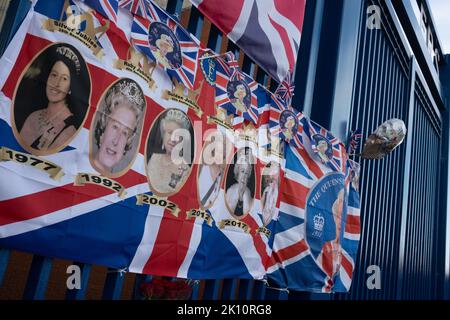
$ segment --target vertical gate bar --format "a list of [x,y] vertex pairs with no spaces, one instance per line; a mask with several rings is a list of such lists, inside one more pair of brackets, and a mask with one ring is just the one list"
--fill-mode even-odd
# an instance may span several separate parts
[[219,291],[221,282],[220,278],[215,280],[206,280],[205,282],[205,286],[203,295],[203,299],[206,300],[217,300],[219,297]]
[[52,259],[38,255],[34,255],[32,261],[23,297],[24,300],[41,300],[45,299],[45,294],[47,287],[52,267]]
[[251,297],[251,292],[252,288],[251,285],[252,280],[246,279],[241,279],[239,283],[239,289],[238,296],[238,300],[249,300]]
[[31,1],[27,0],[17,0],[15,1],[10,1],[1,30],[0,37],[0,56],[2,56],[7,46],[12,39],[19,26],[25,17],[31,5]]
[[188,29],[188,31],[195,35],[197,39],[201,40],[201,36],[204,19],[204,17],[200,12],[195,6],[192,6],[187,29]]
[[2,248],[0,248],[0,288],[2,285],[3,279],[7,268],[10,254],[10,250]]
[[[404,255],[405,251],[405,247],[408,209],[409,195],[409,189],[411,166],[410,162],[406,161],[405,164],[403,174],[404,180],[402,200],[400,235],[398,273],[396,298],[401,300],[405,263],[405,259]],[[413,60],[415,58],[411,58],[410,63],[411,67],[410,72],[409,102],[408,121],[407,128],[413,128],[414,114],[414,92],[416,72]],[[410,134],[406,136],[406,152],[405,159],[411,161],[412,145],[412,135]]]
[[217,53],[220,53],[222,40],[222,34],[221,32],[215,25],[211,24],[210,32],[208,38],[207,46],[213,50]]
[[121,271],[120,271],[116,269],[108,268],[108,272],[106,278],[103,290],[102,300],[120,300],[123,284],[124,278],[125,278]]
[[168,0],[166,10],[169,14],[178,18],[181,12],[183,3],[183,0]]
[[265,298],[266,285],[265,284],[263,281],[255,280],[253,291],[253,295],[252,299],[255,300],[264,300]]
[[89,281],[90,273],[93,265],[89,264],[75,262],[74,265],[76,265],[80,268],[81,274],[81,285],[80,289],[71,289],[73,290],[67,289],[66,292],[66,300],[84,300],[87,290]]
[[193,292],[192,290],[191,300],[199,300],[200,284],[201,284],[200,281],[195,281],[195,282],[192,286]]
[[224,279],[223,281],[222,294],[221,299],[226,300],[235,300],[236,298],[236,291],[238,279]]
[[141,300],[143,297],[141,291],[141,285],[152,280],[152,276],[144,274],[137,274],[135,278],[135,280],[133,290],[133,299],[136,300]]

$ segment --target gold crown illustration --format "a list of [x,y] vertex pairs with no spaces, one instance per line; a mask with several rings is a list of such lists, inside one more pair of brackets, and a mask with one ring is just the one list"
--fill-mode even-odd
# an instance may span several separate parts
[[253,124],[253,123],[249,122],[251,123],[245,124],[244,122],[244,126],[240,129],[237,130],[238,136],[241,139],[256,142],[257,140],[257,130]]
[[174,78],[173,81],[174,84],[173,93],[186,98],[191,101],[197,101],[199,95],[201,90],[201,86],[196,90],[195,91],[188,88],[181,82]]

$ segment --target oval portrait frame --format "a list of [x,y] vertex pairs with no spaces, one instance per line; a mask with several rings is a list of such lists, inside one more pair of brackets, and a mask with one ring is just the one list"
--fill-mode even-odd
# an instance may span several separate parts
[[[260,171],[263,171],[270,166],[272,166],[272,163],[278,165],[278,184],[277,189],[278,187],[278,193],[277,198],[275,204],[276,206],[277,201],[280,196],[280,191],[279,193],[281,182],[280,176],[281,172],[281,168],[280,164],[275,161],[272,160],[263,166],[263,169]],[[268,224],[264,224],[264,218],[262,201],[263,193],[263,180],[265,175],[261,172],[260,177],[260,204],[260,209],[262,217],[263,217],[262,222],[265,227],[272,221],[274,217],[272,217],[272,218]]]
[[[156,42],[160,39],[162,33],[158,33],[158,37],[155,41],[154,36],[151,30],[164,30],[164,34],[168,35],[168,37],[172,40],[174,49],[174,53],[168,53],[171,55],[178,54],[180,58],[180,61],[172,61],[168,60],[170,63],[170,67],[164,67],[170,70],[176,70],[182,67],[183,63],[182,52],[179,42],[178,38],[174,32],[164,23],[159,21],[155,21],[150,23],[148,31],[149,45],[150,51],[155,61],[162,64],[157,57],[156,57],[152,48],[156,46]],[[172,62],[176,62],[173,65]]]
[[[295,136],[298,131],[299,123],[297,116],[292,110],[287,109],[285,110],[284,110],[280,113],[279,120],[281,130],[285,129],[286,128],[285,123],[286,125],[286,119],[290,116],[292,116],[294,120],[294,125],[291,130],[292,137],[291,140]],[[284,136],[284,132],[282,130],[283,134]]]
[[[92,167],[98,172],[102,175],[109,178],[116,178],[121,176],[128,172],[133,165],[139,151],[139,147],[141,143],[144,121],[147,107],[147,103],[144,92],[137,82],[131,78],[123,77],[124,78],[119,78],[109,84],[107,88],[103,91],[99,100],[97,104],[95,113],[91,122],[89,132],[89,160]],[[100,170],[95,166],[94,161],[94,150],[95,128],[99,119],[98,114],[100,110],[101,105],[105,103],[106,93],[114,86],[120,82],[126,80],[131,81],[135,83],[141,91],[144,98],[144,105],[142,114],[138,124],[140,127],[137,136],[138,136],[137,140],[136,149],[127,166],[123,167],[125,168],[120,171],[115,173],[110,173]]]
[[[196,179],[197,185],[197,198],[199,205],[202,210],[207,210],[213,207],[219,197],[220,191],[216,195],[210,206],[206,207],[203,204],[200,197],[199,185],[200,170],[203,166],[203,155],[205,148],[208,144],[204,144],[200,152],[200,162],[197,167]],[[223,186],[226,176],[227,164],[229,159],[233,153],[228,151],[227,146],[230,145],[232,146],[231,142],[224,133],[219,130],[217,130],[222,136],[224,140],[224,144],[226,144],[225,152],[227,153],[225,156],[225,162],[224,167],[222,171],[222,177],[220,181],[219,188]],[[213,133],[211,133],[206,136],[204,140],[206,141]]]
[[236,150],[233,154],[233,162],[228,165],[226,171],[224,178],[225,178],[224,182],[225,186],[224,195],[224,199],[225,205],[227,209],[231,216],[237,220],[241,220],[245,218],[251,211],[253,207],[255,202],[257,177],[256,178],[256,161],[254,161],[255,163],[251,164],[252,168],[253,184],[253,190],[249,190],[252,192],[251,198],[252,198],[249,208],[248,212],[244,212],[242,216],[236,216],[229,206],[227,199],[228,188],[227,187],[228,176],[231,168],[232,168],[236,165],[237,155],[239,150],[247,148],[250,150],[252,159],[256,160],[256,158],[252,151],[252,148],[248,147],[247,145]]
[[[175,108],[168,108],[163,110],[156,116],[151,125],[146,138],[145,151],[145,155],[144,159],[145,163],[145,172],[150,189],[151,192],[156,195],[162,197],[168,197],[178,193],[189,179],[193,169],[194,165],[194,161],[197,149],[193,129],[194,131],[194,127],[192,121],[186,112],[182,110]],[[167,193],[160,192],[153,187],[151,180],[148,174],[148,163],[150,159],[148,149],[149,151],[149,141],[153,131],[156,123],[159,125],[162,116],[170,110],[176,110],[183,113],[189,121],[190,127],[193,136],[191,136],[193,143],[192,141],[193,148],[191,158],[191,163],[189,166],[189,170],[183,183],[178,186],[174,191]]]
[[[87,64],[85,59],[79,50],[71,44],[63,42],[56,42],[47,45],[34,55],[22,71],[16,84],[11,102],[11,111],[10,120],[13,133],[18,143],[28,152],[33,155],[40,156],[52,155],[59,152],[69,145],[78,134],[84,126],[89,112],[90,102],[92,94],[92,78]],[[86,104],[83,116],[79,126],[76,130],[74,134],[63,143],[60,146],[46,150],[41,150],[34,148],[26,144],[19,131],[16,124],[16,118],[15,116],[17,109],[16,99],[18,98],[19,88],[24,80],[26,74],[37,60],[48,50],[52,47],[60,47],[62,46],[68,47],[77,54],[77,58],[81,59],[80,64],[80,68],[82,68],[88,81],[89,93],[87,96]],[[24,125],[26,117],[22,125]],[[32,112],[27,115],[31,115]],[[41,110],[38,109],[34,111]]]
[[[228,97],[230,101],[229,103],[235,108],[239,110],[235,105],[235,103],[231,102],[234,98],[235,100],[234,94],[236,91],[236,87],[239,85],[243,85],[245,89],[246,93],[246,96],[244,102],[245,111],[243,112],[248,112],[251,108],[251,101],[252,91],[247,83],[243,80],[229,80],[227,83],[226,92]],[[231,87],[234,89],[232,95],[231,92]]]

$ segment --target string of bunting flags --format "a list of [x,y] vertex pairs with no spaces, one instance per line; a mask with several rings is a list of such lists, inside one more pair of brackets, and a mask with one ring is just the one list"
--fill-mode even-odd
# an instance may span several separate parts
[[138,273],[196,279],[240,278],[245,279],[268,279],[275,286],[297,290],[333,292],[349,291],[360,234],[357,162],[352,163],[342,142],[291,106],[293,87],[291,74],[286,77],[274,95],[240,70],[234,54],[219,55],[205,47],[154,2],[142,0],[99,1],[59,0],[50,2],[39,0],[28,14],[0,61],[0,158],[0,246],[54,257],[107,266]]

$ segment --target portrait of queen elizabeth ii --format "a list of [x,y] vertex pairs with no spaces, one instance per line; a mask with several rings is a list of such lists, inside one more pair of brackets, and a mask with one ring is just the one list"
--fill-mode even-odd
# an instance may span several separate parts
[[70,44],[58,43],[49,46],[36,55],[20,79],[13,101],[13,131],[20,145],[29,152],[36,155],[46,155],[58,152],[66,146],[73,139],[85,120],[88,108],[91,89],[90,78],[87,66],[80,52]]
[[245,217],[249,212],[253,205],[255,193],[255,176],[254,167],[255,159],[250,148],[244,147],[237,151],[233,159],[233,163],[229,165],[227,173],[226,182],[225,204],[231,215],[238,219]]
[[160,22],[154,22],[150,24],[149,31],[149,39],[150,49],[152,54],[154,58],[161,66],[165,68],[174,70],[180,68],[182,65],[182,61],[181,50],[178,39],[174,33],[167,25]]
[[160,114],[154,122],[148,136],[146,152],[147,175],[152,193],[162,196],[169,196],[179,191],[186,181],[190,174],[192,166],[194,154],[194,138],[193,127],[189,118],[183,111],[176,109],[168,109]]
[[91,130],[91,154],[90,158],[93,168],[103,175],[110,177],[116,177],[121,175],[128,170],[131,166],[136,156],[140,142],[142,127],[146,104],[143,92],[139,85],[134,80],[127,78],[121,78],[108,88],[100,102],[95,115]]

